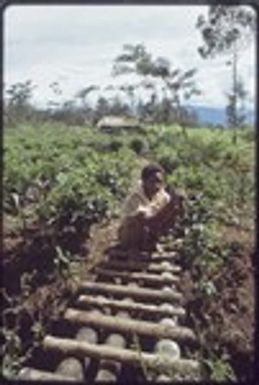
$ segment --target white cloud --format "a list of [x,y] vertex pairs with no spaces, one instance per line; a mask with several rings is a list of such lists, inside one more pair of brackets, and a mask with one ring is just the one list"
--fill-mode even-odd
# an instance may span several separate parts
[[[201,42],[201,37],[195,26],[198,14],[206,12],[207,6],[96,6],[22,6],[12,5],[5,10],[4,19],[4,81],[8,84],[27,79],[31,79],[39,86],[34,98],[42,102],[50,97],[49,84],[54,81],[60,81],[65,96],[72,97],[78,89],[90,84],[107,84],[114,81],[110,76],[112,61],[121,51],[123,43],[144,43],[154,56],[164,56],[169,58],[173,67],[179,67],[184,70],[194,67],[198,68],[197,78],[204,93],[195,99],[197,103],[219,106],[225,105],[225,98],[224,94],[231,84],[231,76],[225,65],[225,58],[219,58],[212,60],[202,60],[197,53],[197,48]],[[240,60],[241,72],[252,98],[254,97],[255,69],[255,51],[251,46]]]

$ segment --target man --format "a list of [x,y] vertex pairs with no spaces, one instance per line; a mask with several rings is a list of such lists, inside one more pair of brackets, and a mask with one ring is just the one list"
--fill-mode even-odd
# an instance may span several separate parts
[[164,169],[158,164],[150,164],[142,169],[141,180],[135,191],[127,198],[124,206],[121,225],[119,229],[119,240],[123,249],[132,250],[148,250],[153,248],[158,237],[161,234],[172,225],[176,216],[182,210],[182,204],[180,199],[175,195],[171,196],[165,191],[164,184]]

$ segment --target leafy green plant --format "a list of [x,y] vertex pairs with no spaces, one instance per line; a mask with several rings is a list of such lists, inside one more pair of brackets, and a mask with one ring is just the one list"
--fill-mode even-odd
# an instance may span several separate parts
[[138,155],[140,155],[145,154],[148,150],[148,145],[144,138],[136,137],[130,140],[129,147]]
[[3,355],[2,368],[4,377],[9,378],[14,378],[15,376],[18,372],[24,360],[23,361],[23,356],[21,348],[21,342],[19,337],[16,332],[12,330],[10,331],[5,330],[4,332],[5,338],[5,343],[3,347]]
[[[203,129],[195,130],[189,129],[186,138],[181,133],[181,127],[173,126],[150,126],[141,134],[125,133],[117,136],[98,133],[93,130],[75,127],[70,129],[59,124],[45,125],[35,127],[21,126],[5,133],[4,144],[4,213],[19,223],[20,235],[25,236],[33,228],[43,236],[43,243],[49,245],[48,254],[51,258],[51,269],[59,279],[66,280],[71,278],[76,262],[77,251],[71,251],[68,239],[85,240],[92,225],[105,219],[113,217],[128,191],[131,183],[131,175],[139,172],[138,165],[144,155],[148,160],[160,162],[166,171],[166,181],[171,189],[184,189],[186,194],[184,217],[177,221],[173,231],[174,236],[181,238],[174,245],[181,255],[181,263],[190,273],[194,282],[194,295],[200,305],[201,313],[204,306],[220,297],[220,289],[216,277],[232,256],[242,252],[242,245],[234,242],[218,243],[221,227],[235,227],[251,223],[254,217],[253,201],[254,197],[254,166],[255,160],[251,135],[240,135],[238,143],[234,146],[231,141],[231,134],[226,131]],[[232,379],[233,375],[229,360],[223,357],[218,346],[210,346],[207,339],[212,331],[207,330],[204,337],[200,334],[200,340],[206,362],[206,378],[218,381]],[[11,335],[9,344],[17,348],[5,348],[5,366],[7,371],[15,371],[20,359],[19,344]],[[37,276],[27,272],[21,279],[22,298],[26,299],[31,291]],[[45,326],[43,320],[35,319],[33,331],[37,340],[44,334]],[[204,315],[200,314],[201,321],[208,326],[209,322]],[[147,144],[148,153],[142,152],[142,147]],[[9,303],[9,307],[16,307],[16,303]],[[195,324],[199,333],[201,328]],[[50,234],[45,239],[43,234]],[[135,155],[140,153],[140,159]],[[13,335],[18,335],[14,329]]]
[[[54,129],[50,127],[37,128],[37,132],[31,127],[9,131],[5,141],[4,203],[5,210],[14,216],[19,216],[25,225],[36,221],[42,225],[55,225],[59,232],[66,226],[74,226],[76,231],[87,230],[91,224],[104,218],[112,212],[114,208],[125,195],[130,183],[129,175],[135,167],[134,152],[117,145],[117,152],[110,153],[106,152],[99,153],[85,145],[87,138],[82,142],[82,137],[84,133],[89,136],[90,142],[94,140],[93,134],[86,130],[71,131],[61,126]],[[97,145],[103,138],[98,136],[95,140]],[[108,140],[107,145],[111,144],[116,139]]]
[[237,380],[232,368],[229,362],[229,358],[226,354],[219,357],[218,357],[214,355],[209,359],[204,359],[203,362],[204,369],[206,372],[209,380],[211,381],[220,382],[231,381],[235,381]]

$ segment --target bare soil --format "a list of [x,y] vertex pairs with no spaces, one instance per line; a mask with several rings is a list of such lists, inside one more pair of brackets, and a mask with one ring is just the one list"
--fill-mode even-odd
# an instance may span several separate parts
[[[28,243],[19,233],[5,231],[5,239],[3,251],[3,282],[1,293],[5,329],[12,330],[20,337],[24,353],[35,345],[35,336],[34,329],[36,324],[40,329],[40,334],[50,333],[56,326],[60,329],[60,319],[63,312],[73,300],[78,289],[80,281],[90,279],[91,269],[105,257],[105,252],[112,244],[116,243],[116,236],[118,221],[114,221],[93,225],[91,229],[90,234],[80,246],[85,252],[77,263],[77,270],[75,275],[66,277],[58,274],[53,265],[54,253],[50,240],[46,235],[42,236],[36,228]],[[1,338],[5,344],[5,337],[2,333]]]
[[232,255],[220,270],[215,272],[211,278],[217,289],[217,295],[209,300],[197,295],[192,277],[192,272],[185,270],[183,281],[183,289],[186,294],[186,305],[189,310],[189,321],[198,333],[202,347],[205,351],[209,351],[227,353],[236,377],[239,381],[250,381],[254,380],[254,351],[255,343],[254,339],[255,321],[255,304],[254,257],[252,248],[253,242],[249,233],[236,228],[226,228],[222,233],[222,242],[233,242],[237,241],[242,243],[243,248]]

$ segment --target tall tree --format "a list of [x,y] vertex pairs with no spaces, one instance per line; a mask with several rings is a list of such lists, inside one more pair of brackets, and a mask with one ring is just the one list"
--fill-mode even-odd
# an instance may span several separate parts
[[87,122],[92,122],[94,119],[94,115],[95,115],[92,107],[90,106],[89,99],[90,94],[99,90],[99,86],[94,85],[90,85],[78,91],[75,96],[79,101],[80,106],[79,110],[81,114]]
[[[141,43],[136,45],[123,45],[124,52],[116,58],[113,68],[113,75],[135,74],[141,77],[141,81],[138,85],[138,87],[142,86],[150,95],[150,99],[146,104],[147,113],[148,117],[152,119],[156,116],[163,116],[164,122],[169,123],[172,109],[178,109],[180,115],[183,101],[188,99],[199,92],[193,78],[197,70],[193,69],[184,72],[179,69],[172,70],[170,61],[164,57],[154,58]],[[159,104],[159,99],[162,104],[159,108],[159,113],[154,113]],[[157,88],[157,83],[161,84]]]
[[213,58],[219,55],[228,55],[230,60],[225,63],[231,66],[232,74],[232,89],[228,96],[228,105],[226,110],[230,127],[234,128],[233,142],[237,140],[236,129],[240,121],[238,114],[238,99],[244,97],[244,93],[240,92],[240,85],[242,81],[238,74],[238,61],[244,46],[248,44],[252,37],[252,32],[255,31],[255,15],[252,9],[244,6],[232,6],[214,5],[209,7],[207,18],[201,15],[198,18],[196,26],[200,31],[205,45],[198,48],[198,51],[203,58]]
[[125,84],[119,87],[119,88],[121,91],[125,93],[129,100],[129,104],[131,113],[134,114],[135,110],[135,94],[136,86],[131,84]]
[[[228,103],[226,107],[226,112],[228,124],[229,127],[237,127],[239,128],[243,126],[245,122],[245,116],[246,118],[245,109],[245,102],[248,94],[244,87],[244,83],[240,78],[235,85],[235,92],[233,92],[227,93]],[[233,140],[236,140],[236,136],[235,134],[235,139]],[[238,110],[238,113],[235,112]],[[236,131],[233,132],[236,133]]]
[[23,82],[19,82],[12,85],[6,90],[6,94],[7,104],[6,102],[7,118],[8,124],[16,124],[20,121],[24,121],[28,119],[33,115],[34,109],[32,105],[31,100],[33,96],[33,92],[36,87],[31,80],[28,80]]
[[[151,55],[143,44],[135,44],[137,45],[129,44],[125,44],[123,47],[123,52],[115,58],[112,70],[112,75],[115,76],[134,74],[140,76],[141,80],[132,85],[135,90],[140,87],[145,89],[146,91],[150,91],[150,76],[153,65]],[[131,92],[131,106],[136,104],[135,100],[132,99],[136,94]],[[150,100],[152,97],[152,92],[151,94]]]
[[109,114],[110,110],[109,102],[108,101],[105,97],[101,96],[100,96],[97,101],[94,111],[94,123],[95,125],[98,121],[100,119],[104,116]]
[[89,108],[87,101],[88,98],[90,94],[94,92],[99,90],[99,87],[95,85],[91,85],[89,86],[84,88],[77,92],[76,97],[80,102],[82,108],[87,112]]

